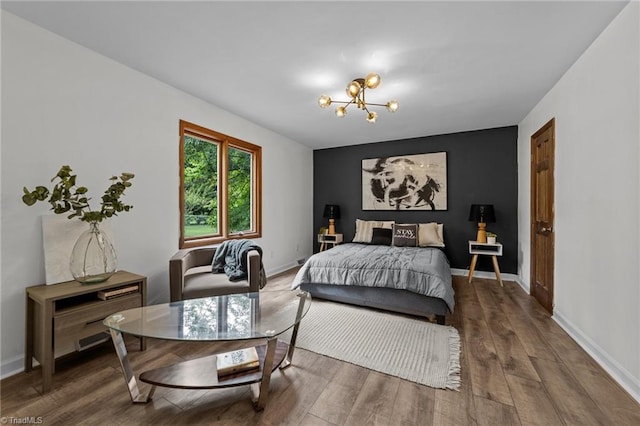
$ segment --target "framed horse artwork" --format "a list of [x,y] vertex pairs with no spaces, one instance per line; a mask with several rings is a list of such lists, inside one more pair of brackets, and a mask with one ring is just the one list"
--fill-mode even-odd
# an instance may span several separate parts
[[366,159],[362,159],[362,210],[447,210],[447,163],[446,152],[432,153]]

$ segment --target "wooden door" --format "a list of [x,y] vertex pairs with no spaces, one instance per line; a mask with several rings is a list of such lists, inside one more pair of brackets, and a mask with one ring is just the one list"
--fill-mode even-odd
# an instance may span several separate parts
[[554,170],[555,136],[555,119],[552,119],[531,137],[531,289],[531,293],[548,312],[553,314],[554,276]]

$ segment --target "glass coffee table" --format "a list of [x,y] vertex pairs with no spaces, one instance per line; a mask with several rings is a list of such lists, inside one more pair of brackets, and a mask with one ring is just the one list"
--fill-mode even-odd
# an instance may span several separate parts
[[[267,401],[271,374],[278,368],[283,369],[291,365],[299,324],[311,305],[311,296],[305,292],[295,294],[287,290],[283,292],[271,292],[269,299],[261,302],[260,293],[238,294],[187,300],[136,308],[116,313],[104,319],[104,324],[109,328],[131,398],[133,403],[146,403],[151,399],[157,386],[184,389],[212,389],[252,384],[252,397],[256,410],[263,410]],[[152,386],[146,394],[141,392],[130,362],[122,334],[166,340],[196,342],[218,342],[241,341],[248,343],[243,347],[255,347],[259,357],[260,369],[218,378],[216,354],[197,359],[189,360],[167,367],[153,369],[139,374],[139,380]],[[291,336],[288,342],[278,340],[283,334],[291,329]]]

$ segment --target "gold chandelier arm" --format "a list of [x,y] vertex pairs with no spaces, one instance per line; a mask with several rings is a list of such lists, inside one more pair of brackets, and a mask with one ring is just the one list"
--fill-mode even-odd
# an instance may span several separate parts
[[[367,107],[372,106],[386,107],[386,104],[372,103],[366,103],[366,105],[363,101],[362,103],[364,106],[364,110],[368,111]],[[346,106],[345,107],[351,104],[354,104],[354,100],[346,101],[337,101],[332,99],[332,104],[343,104]]]
[[332,100],[332,103],[344,104],[348,105],[354,102],[352,101],[354,100],[348,101],[338,101]]

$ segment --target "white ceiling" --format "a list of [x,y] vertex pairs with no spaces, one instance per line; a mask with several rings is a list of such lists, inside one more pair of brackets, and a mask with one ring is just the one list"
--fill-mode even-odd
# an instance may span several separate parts
[[[214,2],[210,1],[136,2],[20,2],[2,1],[2,8],[62,36],[283,135],[316,149],[504,126],[518,124],[628,2],[624,1],[480,2],[374,2],[370,1],[312,2]],[[366,123],[364,112],[349,107],[347,117],[338,120],[331,109],[322,111],[315,102],[321,93],[344,100],[347,82],[373,71],[381,75],[382,85],[368,93],[368,101],[382,103],[397,98],[401,107],[394,115],[380,107],[376,124]]]

